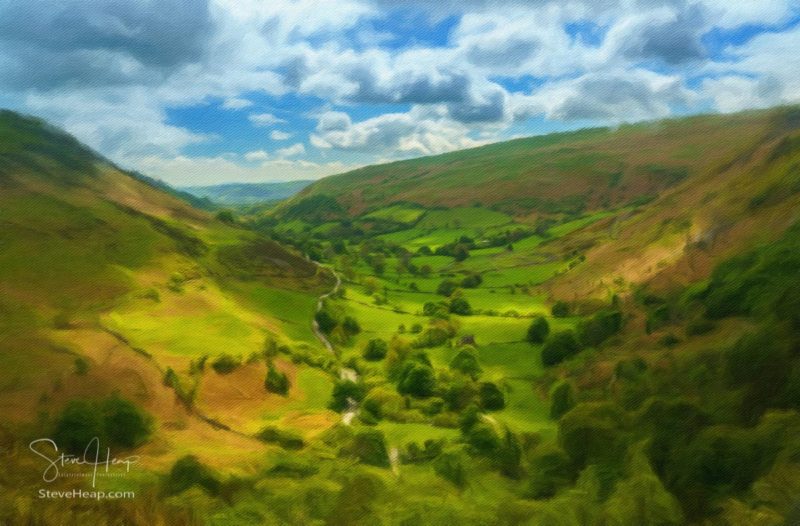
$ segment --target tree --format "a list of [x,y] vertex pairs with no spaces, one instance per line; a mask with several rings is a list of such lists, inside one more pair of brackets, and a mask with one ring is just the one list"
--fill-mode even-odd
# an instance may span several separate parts
[[467,316],[472,314],[472,310],[470,304],[466,299],[462,298],[454,298],[450,303],[449,308],[449,312],[455,314],[460,315]]
[[152,417],[143,411],[132,402],[117,395],[113,395],[102,403],[101,407],[105,432],[110,444],[127,448],[137,447],[145,442],[149,437],[152,431]]
[[387,342],[381,339],[371,339],[365,347],[362,354],[364,358],[369,361],[378,361],[383,359],[386,355],[388,351],[388,346]]
[[215,475],[193,455],[188,455],[178,460],[173,466],[164,484],[164,493],[167,495],[176,495],[196,485],[202,488],[211,495],[214,496],[218,494],[221,488],[221,483]]
[[551,391],[550,397],[551,399],[550,414],[550,418],[556,420],[571,409],[576,403],[575,389],[569,381],[561,380],[555,384]]
[[597,313],[588,320],[584,320],[579,324],[578,331],[578,338],[582,345],[587,346],[597,346],[611,336],[619,331],[622,326],[622,315],[620,311],[616,310],[605,310]]
[[542,350],[541,358],[543,365],[548,366],[555,365],[576,354],[581,350],[573,331],[569,330],[565,330],[550,335],[543,345]]
[[569,304],[563,301],[556,301],[552,307],[551,312],[552,316],[558,318],[562,318],[566,317],[570,315],[570,308]]
[[333,410],[339,412],[345,409],[350,405],[349,398],[356,402],[360,402],[366,394],[364,386],[359,383],[354,382],[350,380],[338,380],[335,384],[332,393],[332,399],[328,407]]
[[495,411],[503,409],[505,406],[505,399],[503,394],[497,386],[496,384],[489,382],[483,382],[480,386],[479,391],[480,403],[482,408],[487,411]]
[[356,433],[349,448],[351,453],[359,459],[362,463],[382,467],[389,467],[390,463],[384,435],[382,432],[376,429],[366,429]]
[[320,330],[324,333],[328,334],[337,326],[337,321],[333,317],[328,311],[323,309],[319,311],[315,314],[315,319],[317,323]]
[[443,280],[437,288],[437,294],[448,297],[451,296],[454,291],[458,288],[458,284],[451,280]]
[[465,487],[467,482],[466,477],[466,471],[461,456],[456,452],[445,452],[440,455],[434,460],[433,465],[434,470],[437,475],[449,481],[459,488]]
[[222,222],[227,224],[231,224],[235,223],[235,216],[231,210],[226,209],[220,211],[215,215],[216,219]]
[[531,467],[530,472],[531,476],[529,484],[528,495],[535,499],[543,499],[553,497],[559,489],[568,486],[573,482],[575,475],[571,460],[567,454],[560,448],[551,444],[544,444],[537,447],[530,462]]
[[461,281],[461,287],[466,288],[476,288],[482,284],[482,276],[479,274],[470,274]]
[[342,322],[342,327],[345,332],[346,336],[355,336],[361,332],[360,326],[358,322],[354,317],[350,316],[345,316]]
[[435,387],[435,376],[432,367],[415,360],[408,360],[401,371],[400,378],[398,385],[398,392],[402,394],[409,394],[416,397],[427,397],[431,395]]
[[543,343],[549,334],[550,328],[548,323],[545,317],[540,315],[533,318],[526,335],[526,340],[532,344],[538,344]]
[[219,374],[228,374],[234,371],[240,364],[239,360],[228,354],[223,354],[218,356],[211,365],[214,370]]
[[269,392],[281,395],[286,396],[289,390],[290,383],[286,374],[279,371],[270,363],[265,379],[265,389]]
[[463,261],[469,257],[469,245],[461,243],[456,245],[453,249],[453,256],[455,260],[459,262]]
[[472,350],[462,349],[456,355],[450,362],[449,366],[452,370],[456,370],[473,378],[473,379],[478,377],[482,371],[477,358]]

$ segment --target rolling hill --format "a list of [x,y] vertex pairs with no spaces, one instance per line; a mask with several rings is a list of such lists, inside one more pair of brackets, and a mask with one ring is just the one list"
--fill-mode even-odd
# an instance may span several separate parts
[[187,186],[179,189],[198,198],[204,198],[218,204],[231,206],[248,205],[266,202],[284,200],[293,196],[314,181],[308,180],[300,180],[296,181],[263,183],[233,183],[205,186]]

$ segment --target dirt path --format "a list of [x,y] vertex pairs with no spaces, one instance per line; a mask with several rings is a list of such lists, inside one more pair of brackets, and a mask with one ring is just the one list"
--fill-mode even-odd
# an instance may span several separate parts
[[[332,269],[317,262],[313,262],[321,269],[327,269],[332,273],[336,281],[335,285],[332,290],[319,296],[316,308],[315,314],[322,310],[325,299],[337,293],[341,286],[342,282],[339,274]],[[313,332],[327,350],[330,353],[334,354],[334,350],[332,345],[325,334],[320,329],[316,318],[313,318],[311,324]]]

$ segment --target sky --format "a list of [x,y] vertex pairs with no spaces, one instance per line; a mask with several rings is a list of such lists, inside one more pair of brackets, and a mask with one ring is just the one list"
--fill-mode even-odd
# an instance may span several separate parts
[[800,102],[800,0],[569,0],[557,2],[542,0],[405,0],[0,0],[0,106],[42,117],[62,127],[117,164],[180,186],[313,179],[370,164],[440,153],[523,136],[708,112],[730,112]]

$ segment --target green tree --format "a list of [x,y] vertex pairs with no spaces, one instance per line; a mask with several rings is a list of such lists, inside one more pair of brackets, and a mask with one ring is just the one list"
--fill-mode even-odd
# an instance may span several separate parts
[[569,330],[565,330],[550,335],[543,345],[542,349],[541,358],[543,365],[548,366],[555,365],[576,354],[580,351],[580,347],[573,331]]
[[575,389],[572,383],[566,380],[561,380],[555,384],[550,393],[551,402],[550,411],[550,418],[556,420],[569,411],[576,403]]
[[562,318],[570,316],[570,307],[568,303],[563,301],[556,301],[553,305],[551,311],[552,316],[558,318]]
[[342,322],[342,327],[345,332],[347,336],[351,337],[356,335],[361,332],[361,328],[358,322],[354,317],[350,316],[345,316]]
[[482,382],[479,388],[479,395],[481,407],[487,411],[495,411],[503,409],[505,406],[505,399],[501,390],[493,382]]
[[449,280],[444,280],[438,285],[437,290],[437,294],[448,297],[452,295],[452,294],[458,287],[457,283],[453,281],[448,279]]
[[369,361],[380,361],[385,357],[388,351],[388,345],[386,341],[381,339],[371,339],[364,348],[362,354],[363,358]]
[[265,389],[269,392],[285,396],[287,395],[290,387],[290,382],[286,374],[277,370],[272,364],[269,364],[265,380]]
[[332,400],[328,407],[335,411],[340,412],[348,407],[350,398],[356,402],[360,402],[366,394],[366,390],[362,384],[348,380],[338,380],[334,385],[332,393]]
[[532,344],[539,344],[544,342],[550,332],[549,324],[544,316],[535,316],[528,328],[525,340]]
[[318,311],[315,315],[315,319],[317,323],[319,328],[323,333],[328,334],[337,326],[337,320],[326,310],[325,309]]
[[463,488],[467,485],[466,472],[461,455],[456,452],[445,452],[438,456],[433,463],[433,467],[436,474],[452,483],[459,488]]
[[458,371],[471,377],[474,379],[478,377],[482,371],[477,358],[473,350],[465,348],[459,351],[451,361],[449,367],[453,370]]
[[420,362],[416,360],[408,360],[404,365],[400,375],[400,379],[398,385],[398,392],[402,394],[409,394],[416,397],[425,397],[429,396],[433,393],[435,386],[435,377],[434,372],[431,366]]
[[449,312],[453,313],[458,315],[467,316],[472,314],[472,310],[470,305],[466,299],[462,298],[454,298],[450,303],[449,308]]

